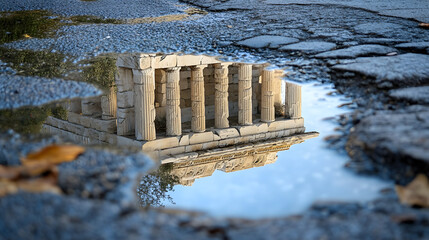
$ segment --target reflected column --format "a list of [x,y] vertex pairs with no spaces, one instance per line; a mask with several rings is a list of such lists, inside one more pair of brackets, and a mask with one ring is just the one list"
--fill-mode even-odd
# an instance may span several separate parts
[[155,122],[155,113],[156,115],[154,104],[155,96],[155,72],[153,68],[146,68],[148,69],[138,70],[133,69],[134,93],[135,117],[135,134],[137,140],[147,140],[147,141],[156,139]]
[[241,125],[252,125],[252,64],[239,64],[238,69],[238,106],[239,110],[238,115],[238,123]]
[[228,92],[228,86],[229,82],[228,77],[228,68],[229,64],[225,64],[221,63],[222,64],[215,64],[215,70],[214,74],[215,82],[215,128],[229,128],[229,123],[228,119],[229,115]]
[[181,120],[180,97],[180,88],[179,84],[180,78],[180,67],[170,68],[166,69],[166,77],[167,81],[166,92],[166,134],[170,136],[178,136],[182,134]]
[[262,93],[261,102],[261,121],[264,122],[271,122],[275,120],[274,94],[274,71],[264,70],[262,72],[262,81],[261,90],[262,88],[261,95]]
[[199,65],[191,68],[191,95],[192,113],[191,128],[193,132],[204,132],[206,128],[205,117],[205,99],[204,78],[203,71],[206,65]]
[[285,109],[285,113],[286,117],[292,118],[301,118],[301,86],[293,83],[287,82],[286,83],[286,90]]

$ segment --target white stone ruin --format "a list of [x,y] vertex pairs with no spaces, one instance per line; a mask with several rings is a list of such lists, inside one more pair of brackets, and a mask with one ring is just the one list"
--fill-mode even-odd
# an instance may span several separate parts
[[[286,82],[286,89],[281,88],[282,71],[266,70],[267,64],[256,64],[223,62],[214,57],[190,55],[123,54],[118,57],[115,85],[104,96],[80,100],[75,99],[70,101],[67,107],[68,113],[68,121],[49,117],[43,127],[44,132],[62,134],[80,142],[92,144],[108,144],[137,146],[153,157],[159,159],[178,159],[178,155],[204,150],[262,141],[268,139],[273,139],[304,134],[304,120],[301,116],[301,87],[297,84]],[[285,91],[284,105],[282,104],[281,91]]]

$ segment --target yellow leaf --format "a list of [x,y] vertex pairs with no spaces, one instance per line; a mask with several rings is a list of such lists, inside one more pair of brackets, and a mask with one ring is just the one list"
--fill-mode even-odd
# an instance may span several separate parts
[[31,38],[31,36],[27,34],[23,34],[23,37],[27,38]]
[[401,203],[406,205],[423,207],[428,208],[429,206],[429,181],[427,177],[423,174],[419,174],[416,178],[405,187],[397,185],[396,190],[398,196]]
[[26,157],[21,159],[22,164],[25,166],[40,166],[43,168],[43,164],[58,164],[64,162],[74,161],[77,157],[85,151],[85,148],[75,145],[50,145],[36,152],[28,154]]

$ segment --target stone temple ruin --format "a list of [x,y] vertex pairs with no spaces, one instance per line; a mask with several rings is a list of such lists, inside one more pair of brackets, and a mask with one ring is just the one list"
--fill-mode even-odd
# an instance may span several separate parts
[[[75,141],[90,144],[110,144],[122,146],[137,146],[154,158],[160,160],[164,163],[171,162],[187,161],[210,151],[218,153],[218,149],[227,150],[227,147],[238,149],[240,145],[257,143],[269,139],[289,138],[301,141],[318,135],[315,133],[305,133],[304,120],[301,116],[301,86],[288,82],[282,87],[282,70],[266,70],[267,64],[255,64],[223,62],[214,57],[190,55],[122,54],[117,59],[117,75],[114,86],[103,96],[85,99],[71,99],[66,107],[68,112],[67,120],[48,117],[43,127],[44,132],[64,135]],[[282,104],[282,90],[285,98]]]

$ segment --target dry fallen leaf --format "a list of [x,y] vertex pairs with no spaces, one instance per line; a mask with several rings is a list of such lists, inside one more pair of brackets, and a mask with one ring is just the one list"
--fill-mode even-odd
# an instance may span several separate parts
[[55,164],[72,161],[85,151],[85,148],[73,145],[50,145],[36,152],[28,154],[27,156],[21,159],[23,165],[17,166],[0,166],[0,197],[15,193],[20,190],[37,193],[40,192],[48,192],[60,194],[62,190],[57,186],[58,172]]
[[20,160],[24,166],[33,166],[45,164],[58,164],[64,162],[74,161],[77,157],[85,151],[84,147],[73,145],[50,145],[36,152],[28,154],[28,155]]
[[419,27],[425,28],[429,28],[429,23],[419,23]]
[[396,191],[398,196],[401,203],[406,205],[422,207],[429,208],[429,181],[427,177],[423,174],[419,174],[415,179],[406,186],[402,186],[396,185]]

